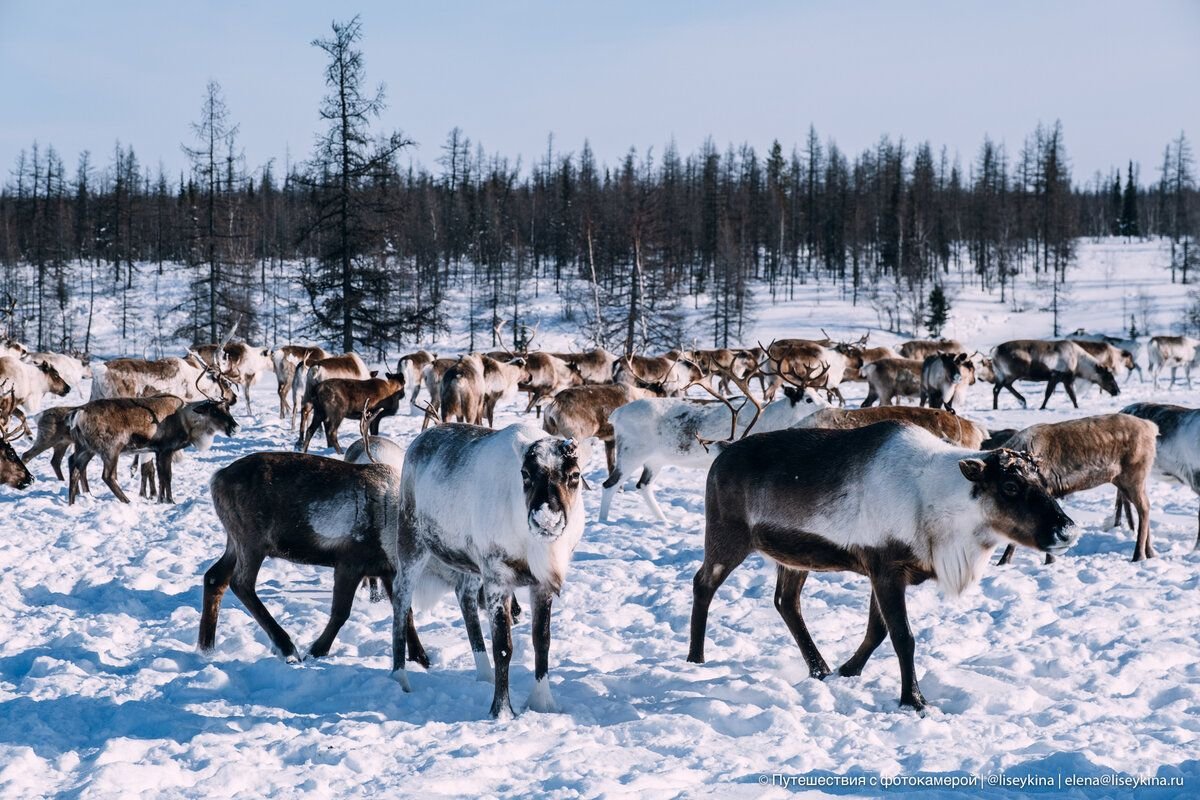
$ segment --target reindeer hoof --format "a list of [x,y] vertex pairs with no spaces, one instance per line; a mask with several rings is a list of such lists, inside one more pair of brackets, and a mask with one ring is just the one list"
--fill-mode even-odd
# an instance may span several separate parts
[[838,674],[843,677],[855,677],[860,676],[863,668],[861,665],[855,665],[848,662],[847,663],[838,668]]
[[542,713],[561,713],[561,709],[552,696],[547,678],[537,680],[525,706],[526,710]]
[[401,668],[392,671],[390,677],[399,684],[402,690],[407,693],[411,693],[412,689],[405,669]]

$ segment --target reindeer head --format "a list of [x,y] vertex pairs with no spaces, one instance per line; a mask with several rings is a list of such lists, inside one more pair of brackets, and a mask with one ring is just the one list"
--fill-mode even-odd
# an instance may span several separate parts
[[1108,368],[1102,365],[1097,364],[1096,371],[1101,388],[1112,396],[1116,396],[1120,394],[1120,388],[1112,371]]
[[393,394],[397,394],[401,398],[405,397],[406,383],[406,379],[403,373],[395,373],[385,372],[385,377],[388,382],[394,389]]
[[995,531],[1017,543],[1046,552],[1056,553],[1067,549],[1077,536],[1073,523],[1050,493],[1035,458],[1027,453],[1002,448],[988,452],[983,458],[970,458],[959,461],[959,467],[964,477],[973,484],[971,496],[982,503],[987,529]]
[[44,361],[39,361],[35,364],[41,372],[46,375],[50,392],[60,396],[65,396],[70,392],[71,388],[52,365]]
[[227,404],[210,400],[187,403],[182,410],[183,424],[193,445],[201,452],[210,449],[213,439],[219,433],[231,438],[238,426],[230,412]]
[[10,443],[21,437],[25,429],[23,423],[18,425],[14,430],[8,431],[8,425],[11,417],[17,410],[17,402],[11,386],[0,387],[0,483],[21,490],[31,485],[34,479],[22,460]]
[[527,511],[527,518],[531,534],[536,538],[555,539],[565,532],[571,512],[581,502],[580,493],[581,479],[579,454],[575,441],[546,437],[536,441],[526,449],[521,468],[521,476]]

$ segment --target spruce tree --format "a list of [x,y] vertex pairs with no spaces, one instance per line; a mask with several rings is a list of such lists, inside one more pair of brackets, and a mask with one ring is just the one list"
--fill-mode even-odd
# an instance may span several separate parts
[[933,337],[940,337],[943,329],[948,320],[950,304],[941,285],[935,285],[930,294],[928,302],[929,312],[926,322],[929,335]]
[[1137,189],[1133,175],[1132,160],[1128,167],[1128,175],[1122,199],[1120,225],[1120,234],[1127,237],[1140,237],[1140,229],[1137,211]]

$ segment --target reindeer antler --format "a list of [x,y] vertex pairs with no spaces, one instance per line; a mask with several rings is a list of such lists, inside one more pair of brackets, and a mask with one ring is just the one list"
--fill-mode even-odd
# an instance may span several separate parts
[[430,402],[426,401],[423,405],[416,403],[413,404],[424,411],[424,419],[422,429],[423,430],[428,426],[430,419],[434,420],[435,424],[441,424],[442,420],[439,413],[433,408]]
[[371,449],[371,437],[369,433],[369,428],[371,423],[382,414],[385,409],[381,407],[375,410],[375,412],[368,414],[370,401],[365,399],[360,419],[360,433],[366,455],[371,464],[379,463],[375,458]]

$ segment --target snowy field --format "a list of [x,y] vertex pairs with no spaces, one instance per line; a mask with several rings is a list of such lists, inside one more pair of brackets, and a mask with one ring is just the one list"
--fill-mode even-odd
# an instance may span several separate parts
[[[617,496],[610,524],[589,523],[554,613],[550,679],[562,713],[524,713],[505,723],[487,718],[492,686],[475,681],[474,665],[453,598],[416,616],[433,668],[410,670],[411,695],[388,678],[390,605],[370,603],[363,591],[329,658],[292,666],[272,656],[265,635],[229,592],[211,658],[195,651],[202,574],[224,549],[206,485],[213,470],[253,451],[290,448],[294,436],[273,412],[274,387],[268,380],[255,388],[255,418],[235,407],[242,429],[175,468],[176,505],[119,504],[96,479],[93,496],[70,508],[44,454],[31,466],[39,480],[25,493],[2,490],[5,530],[0,540],[0,797],[131,797],[458,796],[817,796],[771,775],[942,776],[1183,776],[1185,787],[1137,789],[1137,797],[1194,797],[1200,791],[1200,554],[1195,551],[1198,499],[1186,488],[1155,479],[1150,488],[1155,559],[1133,565],[1131,532],[1101,530],[1115,493],[1109,486],[1073,496],[1063,504],[1084,530],[1074,549],[1047,568],[1028,550],[956,601],[947,601],[931,582],[909,590],[910,617],[917,640],[917,674],[930,709],[924,714],[898,709],[899,668],[889,643],[880,647],[859,678],[812,679],[773,604],[774,569],[754,555],[722,586],[712,607],[706,665],[685,663],[692,580],[703,549],[703,472],[666,469],[656,483],[669,524],[655,522],[635,492]],[[1063,329],[1124,330],[1141,296],[1148,297],[1155,332],[1172,331],[1189,288],[1170,285],[1157,244],[1084,244]],[[818,573],[805,586],[805,614],[813,636],[831,665],[844,661],[862,639],[869,588],[861,576]],[[332,581],[330,571],[268,561],[261,574],[259,595],[301,646],[311,643],[327,619]],[[957,293],[949,332],[983,350],[1008,337],[1049,335],[1044,292],[1022,283],[1017,296],[1022,312],[966,290]],[[1116,410],[1138,399],[1200,405],[1200,388],[1157,393],[1134,377],[1115,399],[1091,389],[1076,413],[1060,390],[1047,412],[1017,410],[1007,393],[993,413],[989,384],[977,385],[963,414],[996,429]],[[878,324],[868,305],[856,309],[811,285],[792,303],[761,307],[753,338],[816,333],[820,326],[839,336]],[[513,701],[518,709],[533,685],[528,615],[514,628]],[[876,787],[828,789],[840,796],[953,796],[914,788]],[[586,509],[594,521],[604,472],[599,447],[587,473]],[[418,433],[419,417],[385,419],[382,432],[406,445]],[[963,796],[1048,796],[1040,791],[986,786],[961,791]],[[1125,796],[1129,789],[1075,789],[1075,796]],[[514,402],[505,408],[503,424],[521,420]],[[856,407],[866,389],[856,383],[847,397]]]

